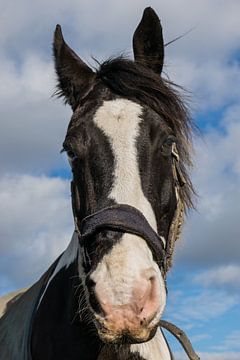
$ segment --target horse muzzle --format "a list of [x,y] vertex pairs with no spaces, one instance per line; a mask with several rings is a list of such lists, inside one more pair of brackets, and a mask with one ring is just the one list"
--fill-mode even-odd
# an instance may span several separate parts
[[155,334],[157,329],[157,325],[150,325],[150,322],[141,318],[141,316],[137,316],[133,315],[131,311],[125,309],[121,311],[116,311],[112,314],[104,319],[97,317],[96,318],[98,334],[101,340],[106,343],[117,344],[127,344],[142,343],[150,340]]
[[159,298],[159,288],[156,276],[149,277],[149,273],[155,273],[152,271],[146,272],[144,277],[142,277],[131,291],[131,295],[129,297],[129,301],[123,302],[120,304],[114,304],[110,301],[111,297],[104,288],[100,288],[96,285],[95,292],[96,300],[101,311],[97,313],[94,311],[95,322],[99,336],[104,342],[111,343],[139,343],[147,341],[155,334],[156,326],[159,320],[160,313],[162,313]]

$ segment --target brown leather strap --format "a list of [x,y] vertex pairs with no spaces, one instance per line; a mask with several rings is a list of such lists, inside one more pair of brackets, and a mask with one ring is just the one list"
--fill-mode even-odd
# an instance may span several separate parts
[[200,360],[200,358],[195,352],[189,339],[183,330],[182,330],[175,325],[169,322],[164,320],[160,320],[159,322],[159,326],[166,329],[167,330],[179,341],[186,353],[190,360]]

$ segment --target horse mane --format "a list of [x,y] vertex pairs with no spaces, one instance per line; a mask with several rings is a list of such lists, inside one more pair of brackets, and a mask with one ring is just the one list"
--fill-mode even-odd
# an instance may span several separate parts
[[189,177],[189,171],[192,165],[191,156],[192,150],[192,136],[195,128],[190,115],[188,108],[185,103],[183,96],[180,92],[183,88],[164,78],[150,69],[136,62],[122,56],[114,58],[111,58],[100,64],[97,70],[97,77],[113,92],[118,95],[148,106],[156,112],[166,121],[167,125],[171,128],[177,139],[177,147],[179,155],[179,165],[186,182],[184,186],[180,188],[180,196],[184,205],[185,211],[193,207],[193,195],[195,194],[193,186]]

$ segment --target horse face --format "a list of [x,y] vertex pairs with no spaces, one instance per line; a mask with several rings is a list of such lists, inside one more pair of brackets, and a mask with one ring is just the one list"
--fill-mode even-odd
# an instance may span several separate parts
[[[98,73],[94,73],[68,46],[63,39],[60,27],[56,28],[54,44],[55,63],[59,81],[60,94],[64,95],[67,102],[72,106],[73,114],[63,147],[67,151],[72,168],[76,200],[75,215],[79,224],[84,217],[112,204],[128,204],[140,210],[154,230],[160,234],[163,241],[167,242],[169,229],[177,206],[174,178],[172,168],[172,149],[176,139],[173,130],[159,114],[140,97],[119,95],[124,92],[125,80],[129,82],[128,91],[132,89],[137,70],[139,67],[137,92],[142,87],[141,71],[147,72],[146,78],[149,82],[155,72],[161,72],[163,61],[163,44],[161,26],[158,18],[151,8],[146,10],[133,38],[134,52],[137,65],[132,62],[122,60],[118,61],[119,71],[116,71],[117,62],[108,65],[112,72],[108,78],[107,66]],[[142,238],[133,234],[104,230],[80,247],[79,266],[79,273],[85,285],[85,295],[100,337],[104,342],[116,342],[120,341],[141,342],[148,341],[154,334],[166,302],[166,292],[163,275],[146,241]],[[114,91],[107,85],[114,75],[120,80],[118,90]],[[126,80],[124,73],[128,70],[128,66],[132,66],[131,79]],[[87,256],[87,266],[84,260]]]
[[[176,207],[176,201],[172,171],[171,147],[173,136],[163,120],[153,111],[130,100],[118,98],[103,101],[100,106],[96,105],[91,118],[80,109],[75,111],[64,145],[68,153],[73,172],[73,179],[77,187],[80,205],[77,214],[80,219],[105,207],[114,204],[127,204],[139,209],[156,232],[159,227],[162,238],[166,241],[169,227]],[[104,341],[122,341],[122,336],[130,338],[135,342],[147,341],[154,333],[158,321],[164,309],[166,301],[166,292],[163,276],[146,241],[138,236],[130,234],[104,230],[89,240],[80,248],[79,271],[84,281],[87,292],[87,297],[92,310],[99,334]],[[81,260],[88,256],[88,266]]]
[[[156,113],[132,101],[124,99],[104,100],[102,105],[96,108],[92,119],[81,117],[81,109],[74,114],[64,145],[69,154],[75,184],[77,184],[80,204],[78,215],[79,219],[112,204],[127,204],[139,209],[156,232],[160,226],[162,239],[166,239],[169,227],[176,204],[172,171],[171,147],[168,142],[171,136],[168,128]],[[135,235],[104,230],[87,242],[80,250],[81,254],[79,267],[86,286],[88,299],[94,314],[101,338],[107,341],[116,341],[126,335],[136,341],[146,341],[153,334],[166,302],[166,293],[163,277],[160,270],[146,241]],[[81,259],[89,257],[89,265],[85,266]]]

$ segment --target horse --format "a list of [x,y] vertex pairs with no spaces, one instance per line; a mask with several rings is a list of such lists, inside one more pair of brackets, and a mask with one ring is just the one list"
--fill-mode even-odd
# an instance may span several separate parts
[[190,179],[192,122],[178,87],[162,76],[164,60],[164,43],[161,23],[154,10],[149,7],[144,10],[142,18],[133,35],[133,46],[134,60],[121,56],[111,58],[90,68],[65,42],[60,25],[56,26],[53,43],[53,52],[58,82],[56,96],[64,98],[65,103],[72,107],[72,115],[63,144],[63,149],[67,154],[72,171],[71,192],[75,229],[68,247],[32,287],[7,299],[0,322],[0,360],[70,360],[119,359],[172,360],[173,356],[159,322],[165,308],[167,295],[166,276],[171,265],[175,242],[179,236],[185,213],[192,207],[194,190]]

